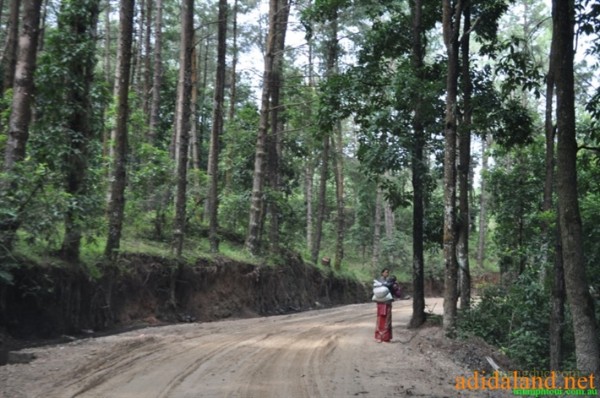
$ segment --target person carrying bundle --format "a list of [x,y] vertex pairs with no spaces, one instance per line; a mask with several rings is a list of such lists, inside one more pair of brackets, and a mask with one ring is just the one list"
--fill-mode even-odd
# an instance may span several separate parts
[[374,281],[373,296],[372,300],[377,303],[377,317],[375,333],[375,338],[377,342],[389,342],[392,338],[392,303],[395,298],[402,298],[402,292],[400,287],[396,280],[395,276],[389,276],[389,268],[383,268],[379,278]]

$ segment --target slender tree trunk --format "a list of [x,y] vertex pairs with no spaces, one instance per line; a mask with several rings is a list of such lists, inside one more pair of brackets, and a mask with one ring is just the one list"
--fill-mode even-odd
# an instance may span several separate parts
[[[333,144],[334,157],[336,150],[336,144],[331,131],[325,131],[323,141],[321,176],[319,194],[319,199],[317,222],[315,234],[315,238],[312,249],[312,261],[316,263],[318,260],[322,237],[322,232],[326,209],[326,189],[328,174],[329,161],[331,146]],[[331,78],[337,72],[338,44],[337,32],[338,34],[337,9],[330,21],[331,24],[329,34],[330,35],[327,44],[326,77]],[[338,171],[334,170],[335,174]]]
[[344,183],[344,164],[343,143],[341,122],[337,122],[332,140],[336,156],[334,158],[336,189],[337,224],[336,239],[336,249],[334,265],[335,270],[341,270],[342,261],[344,257],[345,216]]
[[190,108],[192,64],[192,60],[194,44],[194,29],[193,25],[194,5],[194,0],[185,0],[182,2],[181,23],[180,65],[177,108],[179,109],[177,113],[179,119],[177,123],[178,129],[177,134],[178,138],[177,176],[177,186],[175,208],[174,230],[173,234],[174,252],[178,258],[182,255],[185,232],[186,206],[187,172],[190,116]]
[[2,26],[2,21],[4,14],[4,1],[2,0],[0,0],[0,26]]
[[232,41],[232,55],[230,80],[230,93],[229,112],[228,117],[229,121],[234,121],[237,90],[237,73],[238,53],[239,51],[237,42],[238,38],[238,27],[237,23],[238,5],[238,0],[234,0],[234,3],[232,13]]
[[491,144],[491,135],[484,135],[482,138],[482,147],[481,151],[482,155],[482,161],[480,183],[479,222],[477,260],[477,265],[480,269],[484,269],[485,253],[485,246],[487,231],[487,188],[484,177],[488,169],[488,154],[487,149]]
[[[104,11],[104,26],[105,26],[103,54],[103,76],[108,88],[114,92],[114,87],[113,82],[114,78],[114,74],[111,69],[111,56],[112,58],[111,43],[112,39],[111,34],[111,27],[110,16],[112,12],[111,0],[107,0],[103,3]],[[110,157],[109,152],[111,149],[109,148],[110,134],[111,132],[107,129],[102,129],[102,157]],[[106,118],[106,108],[104,111],[104,115]]]
[[136,51],[134,55],[134,61],[132,64],[132,80],[131,84],[138,98],[143,102],[144,98],[143,87],[143,78],[145,73],[144,68],[144,55],[145,35],[146,31],[145,27],[146,17],[146,9],[145,2],[148,0],[138,0],[137,5],[139,10],[136,14],[136,18],[139,22],[137,24],[137,32],[134,32],[136,45]]
[[[390,241],[394,238],[395,228],[395,216],[390,204],[388,200],[384,200],[383,205],[384,221],[385,235],[387,240]],[[390,259],[390,262],[393,262],[393,259]]]
[[263,210],[263,191],[265,183],[265,169],[267,145],[267,138],[269,127],[271,89],[276,43],[277,26],[278,0],[270,0],[269,7],[269,25],[264,60],[263,87],[261,99],[260,119],[257,137],[255,156],[254,171],[248,233],[246,240],[245,245],[249,252],[253,254],[257,254],[260,247],[260,233],[262,222]]
[[157,131],[159,120],[160,104],[161,100],[160,93],[162,85],[162,4],[162,0],[156,0],[155,27],[154,50],[154,60],[152,84],[152,97],[150,109],[150,114],[148,140],[152,143],[156,143],[157,139]]
[[227,7],[227,0],[219,0],[218,23],[217,69],[216,74],[213,108],[212,127],[209,156],[208,181],[209,188],[208,201],[209,234],[210,250],[214,253],[218,252],[219,243],[218,234],[218,172],[219,150],[219,142],[223,133],[223,117],[226,62]]
[[[267,176],[272,193],[276,193],[280,192],[281,178],[280,168],[281,156],[281,147],[283,130],[283,123],[280,116],[283,107],[280,105],[281,87],[283,79],[283,58],[285,46],[285,40],[289,10],[289,3],[285,0],[279,0],[277,16],[276,31],[276,40],[275,47],[276,51],[274,59],[271,87],[271,131],[267,139],[267,159],[268,169]],[[278,202],[272,195],[267,203],[270,216],[269,242],[271,252],[275,253],[279,251],[279,238],[280,220],[281,216]]]
[[209,51],[209,37],[207,36],[204,47],[203,60],[203,64],[202,81],[200,89],[200,103],[199,107],[200,117],[200,121],[199,130],[197,135],[198,157],[198,165],[202,165],[202,154],[201,149],[203,145],[204,138],[205,132],[205,127],[207,123],[207,118],[205,110],[206,106],[205,106],[207,94],[208,81]]
[[[385,235],[388,242],[392,242],[394,238],[395,228],[395,218],[394,213],[388,201],[385,199],[383,205],[384,219]],[[388,252],[388,256],[387,260],[389,264],[394,264],[396,261],[396,255],[392,252]]]
[[[314,240],[313,235],[314,226],[313,222],[314,218],[313,201],[313,194],[315,166],[315,160],[311,150],[309,148],[309,153],[306,159],[305,176],[305,190],[306,212],[307,223],[306,226],[306,244],[308,253],[312,253]],[[308,86],[312,97],[315,89],[313,57],[312,58],[313,48],[313,40],[309,38],[308,43],[308,74]],[[307,108],[307,120],[312,120],[312,104],[309,104]],[[309,0],[309,4],[311,4],[312,0]]]
[[550,370],[562,370],[562,366],[564,351],[563,338],[565,326],[565,302],[566,298],[565,285],[565,281],[562,246],[560,236],[560,221],[557,214],[557,228],[555,231],[555,237],[556,241],[555,245],[552,296],[552,301],[549,338],[550,352]]
[[152,49],[151,41],[152,29],[152,17],[154,0],[146,0],[147,5],[146,8],[145,30],[144,54],[143,61],[144,59],[143,90],[143,94],[142,98],[143,104],[143,111],[147,122],[149,122],[150,116],[151,93],[152,79],[152,61],[151,57]]
[[378,188],[377,191],[375,203],[374,228],[373,231],[373,243],[372,262],[372,267],[376,269],[380,268],[379,266],[381,247],[381,216],[382,210],[383,194],[381,188]]
[[[334,173],[336,188],[336,206],[337,210],[336,241],[336,248],[334,266],[334,270],[340,270],[344,254],[345,217],[344,212],[345,208],[344,195],[344,183],[343,172],[344,168],[343,155],[343,142],[341,121],[337,120],[333,126],[331,141],[332,142],[334,154],[333,159]],[[338,46],[338,18],[336,13],[331,22],[331,26],[330,37],[328,45],[328,66],[327,77],[329,78],[338,73],[338,59],[339,55]]]
[[[238,0],[234,0],[234,4],[232,12],[232,46],[231,50],[232,54],[230,81],[229,102],[228,123],[233,123],[235,115],[237,90],[237,73],[238,53],[239,51],[237,42],[238,38],[238,27],[237,22],[238,4]],[[226,169],[224,179],[224,191],[230,193],[231,189],[233,170],[233,152],[230,147],[225,154]]]
[[38,53],[41,53],[44,49],[45,39],[46,21],[46,17],[48,8],[48,4],[50,0],[44,0],[42,5],[42,9],[40,17],[40,25],[38,39],[38,46],[37,44],[38,49]]
[[21,0],[10,0],[10,12],[6,47],[3,53],[2,63],[3,69],[2,92],[4,93],[8,89],[13,87],[13,83],[15,76],[15,71],[17,60],[18,43]]
[[[91,123],[93,113],[92,108],[90,90],[94,75],[95,58],[94,52],[90,50],[85,57],[72,62],[67,65],[69,71],[67,79],[64,83],[68,90],[68,105],[73,109],[66,123],[66,129],[70,145],[70,149],[66,156],[65,192],[77,203],[88,194],[85,180],[88,163],[89,145],[93,138],[94,130]],[[64,26],[59,25],[59,29],[68,30],[77,39],[73,46],[78,46],[94,43],[99,13],[99,0],[92,1],[86,0],[74,0],[66,5],[62,4],[60,20],[64,22]],[[80,245],[82,236],[82,221],[85,215],[80,208],[75,206],[68,209],[65,215],[65,232],[60,252],[62,257],[69,262],[75,262],[79,260]]]
[[15,69],[15,75],[10,79],[15,81],[13,87],[12,109],[9,121],[9,128],[5,151],[4,172],[10,172],[13,168],[15,163],[25,159],[26,145],[29,135],[29,125],[31,121],[33,93],[34,89],[34,75],[36,67],[37,47],[37,40],[39,33],[39,24],[41,4],[41,0],[24,0],[24,12],[23,27],[21,31]]
[[[32,112],[32,104],[34,88],[34,77],[36,66],[37,47],[39,31],[39,23],[42,0],[25,0],[23,25],[19,40],[19,46],[15,71],[12,102],[12,108],[9,120],[8,138],[6,143],[3,170],[6,176],[10,176],[15,164],[22,161],[25,157]],[[17,229],[20,223],[18,214],[14,217],[0,217],[0,249],[8,251],[12,250],[13,243]],[[0,184],[0,192],[17,189],[17,182],[1,179]]]
[[573,1],[553,0],[553,25],[555,33],[552,38],[556,41],[554,64],[555,78],[557,93],[557,188],[561,238],[563,254],[566,292],[572,315],[575,338],[577,367],[580,372],[599,374],[600,368],[600,350],[598,338],[598,326],[595,316],[594,303],[587,283],[582,241],[582,226],[577,195],[577,170],[576,166],[577,150],[575,120],[574,73],[573,68],[574,50],[573,46],[575,13]]
[[471,130],[472,108],[471,102],[472,90],[472,84],[470,76],[470,67],[469,32],[471,28],[470,15],[470,3],[466,0],[464,9],[463,36],[461,41],[462,65],[463,116],[459,140],[459,159],[458,174],[459,196],[458,236],[457,253],[458,257],[460,288],[460,308],[465,309],[470,308],[471,285],[469,255],[470,217],[469,199],[470,187],[471,153]]
[[125,204],[126,170],[128,143],[128,125],[129,107],[128,103],[129,87],[129,75],[131,63],[133,28],[134,0],[122,0],[120,4],[120,15],[119,30],[120,34],[117,67],[115,95],[117,102],[117,112],[116,125],[111,137],[114,147],[112,154],[113,165],[108,207],[108,233],[105,254],[107,258],[114,259],[118,254],[121,238]]
[[[562,370],[563,352],[563,342],[564,326],[565,286],[561,244],[559,229],[560,221],[557,213],[557,227],[554,231],[555,241],[544,241],[542,251],[546,259],[541,262],[545,264],[552,255],[552,246],[554,246],[552,304],[549,336],[550,348],[550,370]],[[549,212],[555,207],[553,202],[555,158],[554,152],[555,140],[555,130],[553,122],[554,76],[554,48],[551,46],[546,84],[545,137],[546,138],[544,195],[542,209]],[[551,227],[548,223],[543,223],[541,237],[550,235]],[[557,42],[553,37],[552,44]]]
[[104,5],[105,9],[104,20],[105,27],[104,46],[104,76],[107,83],[112,90],[113,87],[113,83],[112,85],[114,75],[111,70],[111,59],[112,55],[111,46],[112,34],[111,29],[110,16],[112,11],[111,0],[106,0]]
[[[413,127],[414,135],[413,148],[411,156],[413,196],[413,255],[412,268],[413,290],[413,313],[408,327],[415,328],[421,326],[425,321],[426,317],[425,310],[424,285],[424,247],[423,243],[424,227],[424,178],[427,169],[424,158],[424,150],[426,138],[423,122],[423,114],[424,100],[418,90],[415,94],[413,121]],[[413,36],[412,49],[412,65],[419,80],[424,80],[424,47],[422,41],[423,36],[422,19],[422,13],[423,5],[421,0],[415,0],[412,9]]]
[[462,1],[458,0],[456,4],[449,0],[443,0],[443,33],[448,56],[448,65],[444,135],[445,135],[444,178],[444,229],[443,238],[445,273],[444,312],[443,328],[447,335],[455,334],[455,328],[457,312],[457,285],[458,269],[456,255],[456,172],[457,117],[456,117],[458,76],[459,72],[458,59],[460,22],[462,11]]
[[324,219],[327,210],[326,195],[329,162],[330,142],[330,137],[326,133],[323,139],[323,147],[321,157],[321,171],[318,196],[317,201],[318,201],[317,216],[314,239],[311,255],[312,262],[316,264],[318,260],[322,237]]
[[313,205],[313,195],[314,173],[315,171],[314,162],[311,155],[306,161],[305,174],[305,190],[306,212],[307,221],[306,226],[306,241],[307,249],[308,253],[312,253],[313,239],[313,220],[314,216]]
[[[194,52],[192,58],[192,83],[190,107],[190,113],[191,117],[190,126],[190,140],[191,138],[190,146],[191,168],[198,170],[200,170],[200,150],[198,136],[198,88],[199,56],[196,45],[194,48]],[[196,181],[197,185],[199,186],[200,181]]]

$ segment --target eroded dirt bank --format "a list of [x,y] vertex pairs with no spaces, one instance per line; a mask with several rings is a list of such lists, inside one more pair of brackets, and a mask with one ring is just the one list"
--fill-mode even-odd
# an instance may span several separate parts
[[[0,332],[5,331],[9,336],[0,347],[12,349],[24,342],[15,339],[33,340],[59,338],[64,335],[77,337],[120,330],[124,328],[178,322],[211,321],[233,317],[238,318],[282,314],[336,305],[367,302],[369,295],[369,287],[305,264],[298,256],[287,254],[281,267],[258,266],[221,258],[210,261],[200,260],[193,264],[178,264],[171,259],[142,255],[126,255],[118,266],[106,271],[101,278],[92,278],[80,269],[59,268],[36,265],[21,268],[15,272],[15,283],[11,286],[0,285]],[[177,306],[172,306],[174,296]]]

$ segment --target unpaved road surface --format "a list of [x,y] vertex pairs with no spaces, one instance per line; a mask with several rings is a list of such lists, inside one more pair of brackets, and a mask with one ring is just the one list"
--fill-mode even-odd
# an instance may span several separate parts
[[[14,364],[0,367],[0,398],[31,398],[38,397],[61,398],[195,398],[200,397],[287,398],[402,397],[407,396],[430,397],[489,396],[482,392],[465,393],[454,388],[455,377],[473,374],[439,343],[444,340],[439,327],[426,327],[417,331],[405,329],[412,311],[412,301],[395,301],[393,308],[393,339],[391,343],[378,343],[374,340],[375,304],[359,304],[279,316],[147,328],[111,336],[73,341],[67,344],[26,349],[37,357],[29,364]],[[442,313],[442,299],[426,299],[428,311]]]

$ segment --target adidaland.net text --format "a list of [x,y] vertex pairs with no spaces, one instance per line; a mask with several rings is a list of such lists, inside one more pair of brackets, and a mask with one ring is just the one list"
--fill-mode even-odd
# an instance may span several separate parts
[[566,372],[554,371],[534,372],[537,373],[516,371],[510,372],[494,372],[490,374],[483,372],[474,371],[472,375],[468,376],[459,376],[455,378],[455,389],[460,390],[525,390],[535,389],[558,390],[593,390],[597,389],[597,381],[594,374],[582,375],[577,372]]

